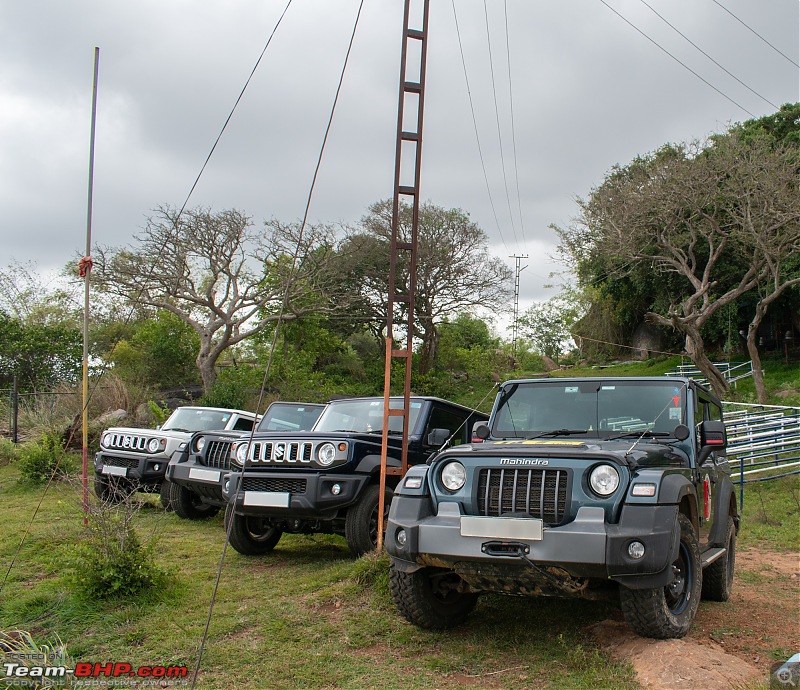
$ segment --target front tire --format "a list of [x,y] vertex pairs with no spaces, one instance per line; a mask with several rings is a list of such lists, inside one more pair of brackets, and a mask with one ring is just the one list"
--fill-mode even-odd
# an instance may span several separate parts
[[184,519],[195,520],[206,519],[212,517],[218,513],[220,509],[219,506],[204,503],[199,496],[184,486],[170,481],[170,493],[169,502],[176,515]]
[[727,550],[726,554],[709,565],[703,572],[702,593],[702,598],[711,601],[723,602],[729,599],[732,590],[735,564],[736,542],[736,531],[733,518],[729,516],[727,520],[727,527],[724,545]]
[[170,512],[174,510],[171,500],[170,494],[172,483],[165,478],[162,481],[159,488],[159,497],[162,506],[166,512]]
[[463,591],[465,582],[454,572],[447,569],[426,567],[410,573],[397,569],[392,561],[390,568],[390,587],[393,599],[401,614],[410,622],[422,628],[439,630],[451,628],[462,623],[477,604],[478,593]]
[[282,535],[282,531],[275,527],[269,519],[256,516],[250,516],[235,514],[229,505],[226,509],[224,524],[229,537],[229,542],[236,551],[244,555],[258,555],[271,552],[277,544]]
[[680,528],[680,540],[678,556],[672,564],[673,578],[669,584],[663,587],[640,589],[631,589],[620,587],[621,604],[625,620],[636,633],[642,636],[659,639],[682,638],[692,626],[699,602],[702,584],[702,574],[698,540],[691,521],[684,514],[678,514],[678,524]]
[[[345,520],[345,535],[349,548],[354,556],[359,557],[376,549],[378,538],[378,516],[380,487],[375,483],[366,487],[360,499],[348,509]],[[388,488],[384,495],[384,529],[387,522],[392,494]]]

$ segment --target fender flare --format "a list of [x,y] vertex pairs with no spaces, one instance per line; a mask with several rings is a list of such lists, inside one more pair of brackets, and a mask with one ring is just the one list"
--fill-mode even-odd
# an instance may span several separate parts
[[[373,475],[380,472],[381,458],[379,455],[368,455],[361,459],[355,469],[355,473]],[[401,465],[400,460],[392,457],[387,457],[387,467],[400,467]]]

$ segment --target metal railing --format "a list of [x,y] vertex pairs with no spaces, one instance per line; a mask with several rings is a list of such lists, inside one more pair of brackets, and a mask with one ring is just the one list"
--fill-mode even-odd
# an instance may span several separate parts
[[[712,363],[720,372],[727,382],[735,388],[738,381],[745,378],[753,376],[753,365],[751,360],[744,362],[716,362]],[[666,373],[667,376],[686,377],[691,378],[703,384],[709,383],[701,371],[693,364],[681,364],[671,371]]]
[[732,479],[740,488],[740,507],[744,498],[744,484],[754,482],[767,481],[800,473],[800,407],[795,407],[729,402],[723,403],[728,442],[727,456],[732,466],[739,469],[732,472]]

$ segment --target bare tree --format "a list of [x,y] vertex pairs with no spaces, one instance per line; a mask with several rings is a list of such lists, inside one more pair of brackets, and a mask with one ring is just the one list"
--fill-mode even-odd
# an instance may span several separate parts
[[[729,392],[729,384],[707,357],[701,330],[713,314],[765,281],[772,273],[768,253],[779,247],[792,246],[774,239],[796,224],[799,200],[796,190],[796,160],[780,159],[768,147],[733,136],[725,136],[704,147],[698,143],[666,147],[627,166],[616,168],[587,201],[580,201],[579,229],[575,231],[575,246],[591,247],[591,251],[606,257],[616,257],[622,274],[650,266],[653,281],[670,272],[684,279],[680,294],[670,295],[666,313],[651,311],[646,315],[652,322],[675,328],[685,336],[686,350],[719,396]],[[795,175],[792,185],[786,181]]]
[[270,220],[264,232],[256,232],[248,216],[237,210],[227,210],[215,213],[208,209],[187,211],[179,217],[175,209],[160,207],[148,221],[144,231],[136,236],[137,244],[129,249],[97,249],[92,277],[101,290],[133,303],[170,311],[192,327],[201,341],[196,361],[206,392],[217,378],[215,364],[225,350],[262,330],[277,319],[285,294],[287,298],[286,319],[326,310],[325,298],[327,282],[325,276],[333,243],[331,231],[324,227],[306,227],[301,238],[298,227]]
[[[750,138],[746,145],[737,137],[718,142],[719,147],[730,147],[729,156],[746,162],[752,174],[733,177],[728,180],[729,193],[740,201],[731,208],[743,230],[744,241],[752,244],[762,260],[765,269],[756,288],[758,299],[747,331],[747,348],[752,361],[754,384],[758,401],[766,404],[767,398],[758,346],[758,329],[770,306],[790,288],[800,284],[800,181],[797,174],[800,167],[800,150],[796,146],[776,145],[766,137]],[[765,213],[762,209],[765,205],[770,210]]]

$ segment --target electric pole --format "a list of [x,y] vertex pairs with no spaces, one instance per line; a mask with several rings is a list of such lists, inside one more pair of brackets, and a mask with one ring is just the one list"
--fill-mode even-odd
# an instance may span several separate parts
[[527,266],[520,266],[521,260],[529,258],[529,255],[513,255],[509,258],[514,258],[516,263],[515,273],[514,305],[512,331],[512,354],[516,356],[518,332],[519,292],[520,274]]

